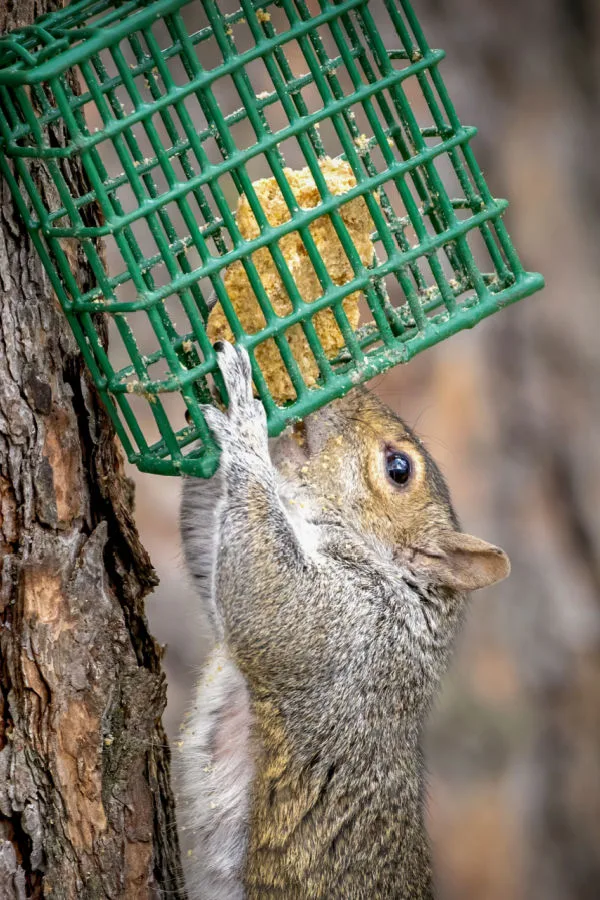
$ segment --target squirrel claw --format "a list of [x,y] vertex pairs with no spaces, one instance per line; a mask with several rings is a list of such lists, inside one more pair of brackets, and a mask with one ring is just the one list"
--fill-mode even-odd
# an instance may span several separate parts
[[234,346],[226,341],[220,340],[213,345],[217,355],[217,361],[226,386],[229,399],[229,410],[253,403],[252,372],[249,356],[246,350],[240,346]]
[[266,416],[262,403],[253,396],[251,363],[247,351],[241,347],[232,345],[225,341],[219,341],[214,346],[229,399],[228,409],[223,413],[211,406],[203,406],[203,415],[216,441],[223,450],[230,450],[237,455],[245,449],[251,449],[255,452],[264,450],[268,451]]

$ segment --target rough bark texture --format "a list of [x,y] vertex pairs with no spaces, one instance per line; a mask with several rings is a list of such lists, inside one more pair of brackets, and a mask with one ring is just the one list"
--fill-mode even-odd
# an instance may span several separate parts
[[[111,426],[82,367],[82,361],[32,247],[15,212],[5,184],[0,191],[0,900],[35,898],[123,898],[141,900],[163,893],[181,898],[173,800],[169,785],[169,753],[160,719],[166,701],[160,649],[148,631],[144,613],[144,597],[157,581],[150,560],[139,540],[133,520],[133,494]],[[51,6],[46,1],[8,2],[0,3],[0,31],[26,23]],[[86,280],[85,263],[74,258],[80,279]],[[51,189],[40,169],[42,189]]]

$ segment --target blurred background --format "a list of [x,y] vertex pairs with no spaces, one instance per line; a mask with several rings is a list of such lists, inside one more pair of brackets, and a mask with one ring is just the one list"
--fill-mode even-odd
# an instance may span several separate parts
[[[429,814],[440,900],[584,900],[600,897],[600,358],[597,347],[600,336],[600,166],[598,162],[600,99],[600,4],[595,0],[414,0],[430,44],[448,51],[441,70],[462,122],[479,126],[474,149],[493,194],[512,201],[505,221],[527,269],[544,273],[548,288],[442,344],[374,382],[373,388],[417,429],[444,470],[465,529],[505,547],[514,569],[510,580],[475,597],[452,669],[428,729]],[[166,727],[174,739],[211,639],[182,567],[177,520],[180,480],[143,475],[131,469],[137,488],[137,522],[162,582],[146,605],[154,635],[167,646],[166,665],[169,688]],[[371,0],[369,6],[376,19],[383,10],[383,0]]]

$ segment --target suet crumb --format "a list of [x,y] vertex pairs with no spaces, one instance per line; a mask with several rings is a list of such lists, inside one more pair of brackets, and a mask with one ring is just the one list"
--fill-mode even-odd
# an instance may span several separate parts
[[362,132],[355,140],[355,144],[359,151],[359,153],[363,154],[367,152],[369,145],[369,138]]

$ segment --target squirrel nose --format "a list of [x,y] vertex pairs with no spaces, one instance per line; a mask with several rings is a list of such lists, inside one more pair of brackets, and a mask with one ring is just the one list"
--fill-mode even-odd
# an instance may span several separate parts
[[280,436],[270,440],[269,447],[272,463],[284,474],[287,469],[301,468],[308,460],[308,452],[304,422],[298,422],[285,430]]
[[317,454],[322,450],[324,445],[331,437],[341,433],[341,428],[336,431],[334,423],[335,415],[332,411],[330,406],[326,406],[310,414],[304,421],[304,431],[306,446],[309,455],[313,455]]

